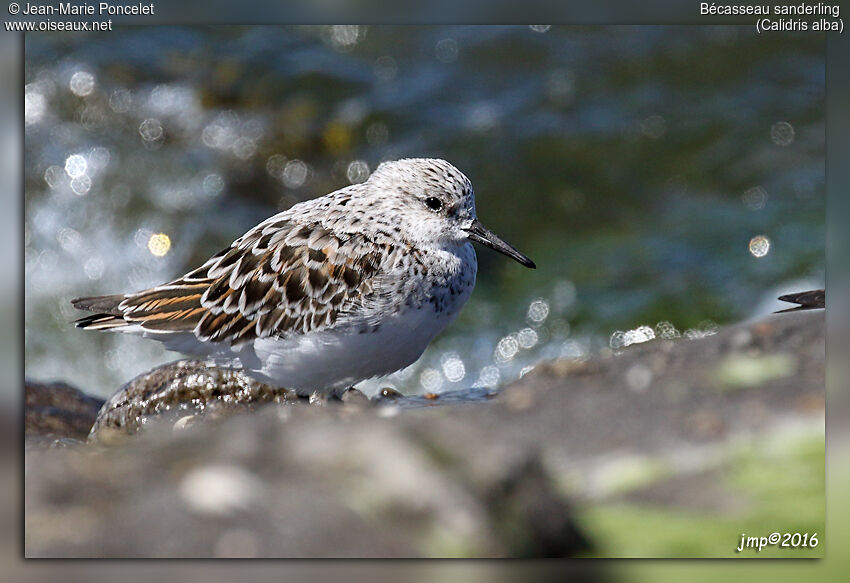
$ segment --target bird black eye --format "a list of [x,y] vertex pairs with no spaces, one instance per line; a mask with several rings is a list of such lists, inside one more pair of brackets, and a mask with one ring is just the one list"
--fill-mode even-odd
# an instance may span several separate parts
[[442,202],[439,198],[433,197],[429,197],[424,200],[425,205],[431,210],[436,212],[441,210],[443,206]]

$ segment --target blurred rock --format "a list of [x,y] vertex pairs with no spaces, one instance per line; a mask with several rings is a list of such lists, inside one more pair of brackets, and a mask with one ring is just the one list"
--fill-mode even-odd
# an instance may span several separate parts
[[85,440],[104,401],[88,395],[66,383],[43,383],[27,380],[25,384],[25,435],[28,440],[53,440],[65,438]]
[[[177,432],[170,416],[142,415],[145,431],[113,448],[96,445],[27,451],[26,542],[27,557],[200,557],[223,556],[326,557],[501,557],[570,556],[588,554],[594,550],[574,510],[600,498],[624,496],[624,485],[631,483],[632,499],[687,508],[733,510],[747,501],[729,500],[727,491],[712,482],[712,456],[700,455],[701,448],[723,443],[737,435],[768,431],[793,415],[822,421],[823,410],[801,410],[800,402],[823,403],[824,385],[824,313],[800,312],[732,326],[706,338],[651,341],[577,364],[558,362],[541,365],[492,399],[460,403],[455,399],[399,398],[364,407],[338,401],[318,406],[278,398],[252,412],[223,416],[214,423],[187,423]],[[205,372],[190,363],[153,371],[153,379],[136,378],[121,394],[136,385],[145,397],[169,393],[175,371],[182,384],[195,373],[206,379],[192,396],[210,404],[216,371]],[[718,370],[734,355],[757,359],[760,367],[779,354],[784,362],[779,373],[747,375],[748,383],[726,383]],[[221,382],[239,382],[224,375]]]
[[[801,399],[815,403],[825,395],[825,319],[823,311],[781,314],[722,328],[716,334],[697,339],[657,340],[632,345],[611,356],[599,355],[579,364],[566,360],[543,363],[501,392],[495,401],[504,404],[501,431],[510,433],[510,439],[555,440],[562,444],[553,450],[558,456],[583,457],[620,449],[646,453],[717,440],[735,434],[764,430],[798,409]],[[636,386],[635,377],[642,377]]]
[[[377,407],[355,416],[336,415],[348,405],[338,404],[322,407],[298,404],[267,406],[251,414],[231,416],[214,423],[199,423],[175,434],[170,424],[149,420],[150,430],[118,447],[83,446],[58,450],[35,450],[27,456],[27,556],[303,556],[307,557],[528,556],[570,556],[589,547],[573,521],[571,507],[533,452],[493,443],[496,457],[475,452],[490,445],[481,439],[449,444],[434,435],[424,409],[394,416],[376,415]],[[447,419],[437,427],[458,421]]]

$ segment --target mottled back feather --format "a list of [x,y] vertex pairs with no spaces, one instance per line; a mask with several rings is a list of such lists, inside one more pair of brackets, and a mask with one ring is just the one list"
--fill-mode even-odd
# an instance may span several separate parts
[[[340,318],[357,310],[373,290],[372,279],[380,272],[381,262],[387,256],[377,252],[374,243],[361,234],[335,234],[317,224],[296,224],[281,218],[260,224],[210,259],[201,267],[170,283],[133,294],[73,300],[76,307],[105,313],[78,320],[78,327],[101,328],[137,324],[146,330],[161,332],[192,332],[201,340],[237,344],[260,337],[305,333],[334,326]],[[379,247],[391,252],[392,245]]]

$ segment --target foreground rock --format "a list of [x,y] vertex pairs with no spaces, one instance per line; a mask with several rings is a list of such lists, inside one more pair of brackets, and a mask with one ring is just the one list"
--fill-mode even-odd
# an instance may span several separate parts
[[[740,436],[769,432],[792,418],[822,426],[824,390],[824,313],[800,312],[725,328],[716,335],[696,340],[653,341],[582,362],[560,361],[540,366],[490,401],[427,407],[280,404],[273,403],[248,414],[236,414],[189,426],[149,416],[145,431],[117,447],[81,446],[76,448],[27,450],[26,556],[334,556],[569,556],[594,552],[574,511],[608,497],[626,496],[679,507],[709,509],[730,504],[725,492],[715,492],[710,477],[718,445]],[[664,468],[663,480],[625,490],[617,465],[624,460],[633,477],[636,458]]]
[[30,440],[37,440],[48,443],[55,440],[68,439],[85,440],[97,417],[98,412],[104,403],[102,399],[92,397],[65,383],[43,383],[28,381],[25,384],[25,436]]
[[239,411],[244,412],[269,403],[282,404],[299,400],[293,391],[269,386],[255,380],[238,370],[210,367],[200,361],[190,360],[181,360],[163,366],[141,375],[132,380],[115,393],[107,402],[91,425],[89,441],[104,443],[135,434],[153,419],[184,424],[201,415],[213,418]]

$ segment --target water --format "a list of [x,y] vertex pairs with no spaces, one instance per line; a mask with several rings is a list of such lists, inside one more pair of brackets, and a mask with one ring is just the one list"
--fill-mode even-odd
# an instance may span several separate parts
[[660,336],[700,336],[723,324],[776,309],[776,293],[824,281],[824,44],[822,35],[757,35],[752,27],[130,27],[105,34],[28,34],[26,48],[26,374],[32,378],[65,380],[104,397],[132,376],[176,357],[152,342],[120,335],[86,333],[73,329],[70,297],[135,290],[166,281],[194,267],[260,220],[295,203],[364,179],[381,160],[409,156],[444,156],[473,180],[481,219],[534,259],[540,268],[532,272],[486,249],[479,249],[480,273],[475,293],[456,323],[410,368],[366,389],[388,386],[410,393],[455,391],[474,384],[490,388],[517,377],[542,359],[583,356],[602,347],[616,348]]

